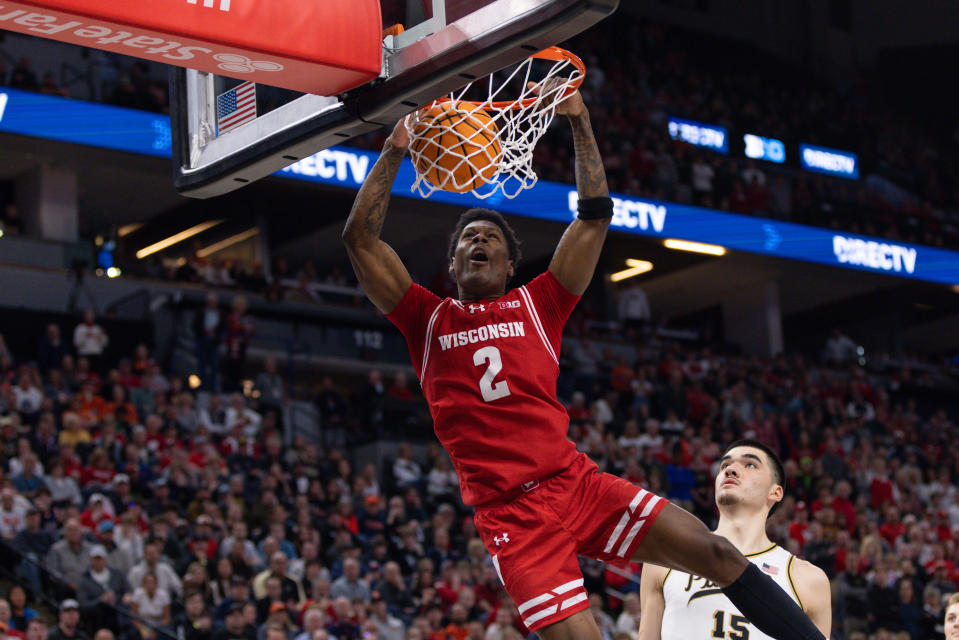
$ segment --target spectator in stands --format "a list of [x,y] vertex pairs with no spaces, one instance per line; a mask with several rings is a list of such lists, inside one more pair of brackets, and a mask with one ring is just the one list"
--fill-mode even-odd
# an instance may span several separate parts
[[[168,626],[172,620],[170,611],[171,597],[167,590],[160,588],[157,574],[148,570],[142,577],[142,585],[134,589],[129,599],[129,604],[132,611],[141,617],[148,623],[152,625],[164,627]],[[140,630],[142,635],[146,628]]]
[[227,432],[233,432],[238,429],[240,433],[247,437],[253,438],[258,434],[262,420],[262,416],[258,413],[247,406],[246,401],[243,395],[239,393],[233,393],[230,397],[230,406],[226,409],[225,416],[225,428]]
[[105,627],[116,629],[120,627],[116,609],[121,603],[126,604],[129,587],[125,575],[107,565],[108,551],[101,545],[94,545],[89,551],[89,566],[81,576],[77,596],[84,623],[95,628]]
[[365,602],[369,601],[371,596],[370,587],[360,576],[360,566],[355,558],[346,558],[343,562],[343,575],[335,580],[332,584],[331,591],[331,598],[337,598],[344,597],[352,601],[361,600]]
[[80,637],[78,626],[80,618],[79,615],[79,605],[77,601],[71,597],[60,602],[59,609],[59,617],[58,624],[54,629],[50,630],[47,640],[75,640]]
[[650,308],[647,296],[638,282],[634,281],[620,292],[618,306],[619,319],[630,337],[635,338],[643,333],[651,320]]
[[46,565],[54,574],[67,582],[73,592],[78,588],[82,574],[89,567],[89,553],[92,545],[84,538],[84,528],[78,519],[72,518],[65,523],[63,531],[63,539],[53,544],[47,557]]
[[221,396],[214,394],[209,397],[209,403],[207,409],[201,409],[199,413],[199,423],[206,429],[208,433],[214,436],[221,436],[227,432],[227,409],[223,406]]
[[382,374],[379,370],[375,369],[368,372],[367,381],[363,388],[357,396],[357,405],[365,427],[369,429],[370,433],[378,433],[384,425],[384,407],[386,395],[386,388],[382,380]]
[[29,499],[34,498],[41,488],[45,488],[46,486],[43,476],[39,472],[39,462],[37,457],[31,450],[22,457],[22,470],[17,474],[12,476],[11,482],[16,490],[23,496]]
[[10,487],[4,487],[0,492],[0,536],[6,541],[10,541],[22,530],[26,527],[26,514],[31,505],[27,500],[18,494],[16,490]]
[[195,590],[184,594],[183,610],[175,617],[172,626],[177,637],[186,640],[210,640],[214,632],[212,615],[206,608],[202,592]]
[[837,327],[832,330],[831,336],[827,339],[823,358],[828,363],[840,364],[853,361],[857,355],[857,344]]
[[225,329],[224,314],[220,309],[218,297],[211,293],[207,295],[205,307],[197,311],[194,315],[193,329],[195,338],[195,348],[198,367],[198,375],[201,381],[201,388],[210,391],[219,392],[219,347]]
[[[116,544],[114,531],[116,530],[116,525],[112,520],[106,519],[98,524],[96,530],[97,538],[99,542],[107,552],[107,563],[110,568],[115,570],[124,576],[128,575],[130,571],[139,560],[133,556],[127,548],[120,547]],[[128,486],[128,480],[124,483]]]
[[82,357],[88,360],[93,371],[100,372],[102,365],[101,361],[109,340],[105,331],[96,321],[94,312],[88,309],[84,313],[83,322],[77,325],[74,331],[73,341],[78,357]]
[[270,411],[274,411],[278,419],[282,417],[283,405],[287,402],[285,386],[283,379],[277,372],[277,365],[274,357],[268,356],[264,361],[264,370],[257,375],[254,381],[254,391],[259,393],[258,403],[262,413],[266,414]]
[[232,311],[227,317],[225,323],[225,336],[224,340],[226,347],[225,380],[225,389],[232,391],[239,389],[246,360],[246,351],[254,332],[252,318],[247,315],[248,304],[245,298],[241,296],[235,296],[232,302]]
[[46,374],[52,369],[56,368],[61,364],[63,357],[69,353],[67,345],[63,342],[59,325],[55,323],[50,323],[47,326],[44,336],[40,339],[38,347],[37,358],[38,365],[42,373]]
[[639,597],[637,593],[627,593],[623,600],[623,609],[616,621],[616,633],[628,633],[631,639],[638,633],[641,610]]
[[342,426],[347,414],[348,406],[343,396],[337,391],[332,379],[330,376],[324,376],[321,382],[321,388],[314,401],[320,413],[322,424],[332,427]]
[[399,488],[405,488],[418,485],[422,478],[422,471],[420,465],[414,460],[412,448],[409,443],[404,442],[399,445],[397,452],[397,457],[393,465],[393,472],[394,480]]
[[47,640],[48,636],[48,626],[45,620],[39,617],[33,617],[27,623],[25,637],[26,640]]
[[[168,562],[161,558],[161,550],[162,542],[158,540],[149,540],[144,547],[144,559],[133,568],[128,576],[131,587],[135,590],[143,585],[146,574],[152,575],[156,582],[155,587],[168,595],[168,602],[174,598],[179,598],[182,593],[182,582],[180,578]],[[146,592],[154,606],[158,604],[151,590]]]
[[34,375],[28,373],[24,373],[20,375],[18,384],[11,389],[14,399],[13,408],[20,413],[23,420],[29,424],[35,424],[41,409],[43,398],[43,394],[41,390],[35,382]]
[[427,477],[427,494],[434,505],[443,502],[452,502],[457,499],[459,484],[458,477],[446,455],[442,454],[437,457],[435,465],[430,471]]
[[279,579],[281,588],[280,595],[281,601],[291,609],[297,609],[304,599],[301,585],[287,573],[288,557],[283,551],[274,551],[269,558],[269,566],[255,577],[252,584],[254,598],[261,599],[267,596],[267,582],[272,578]]
[[231,605],[224,619],[224,626],[214,632],[213,640],[256,640],[255,632],[251,629],[248,629],[245,621],[243,612],[245,603],[241,602],[234,602]]
[[[292,639],[295,640],[313,640],[316,633],[321,631],[325,633],[326,619],[326,615],[321,607],[313,605],[307,608],[303,616],[303,630]],[[390,640],[381,636],[380,640]],[[403,640],[402,636],[397,640]]]
[[[52,461],[50,472],[45,478],[45,485],[50,491],[53,503],[68,502],[72,504],[79,505],[82,499],[79,485],[74,477],[65,475],[64,459],[60,458]],[[79,431],[79,418],[74,417],[70,420],[64,419],[64,426],[74,431]],[[61,445],[69,442],[62,437],[69,432],[65,429],[61,434]],[[89,439],[89,432],[85,433]]]
[[[248,528],[246,522],[242,520],[238,520],[233,525],[231,532],[232,535],[224,539],[220,546],[220,552],[222,555],[240,559],[249,567],[259,567],[262,563],[254,543],[247,538],[248,534]],[[242,492],[242,476],[239,476],[240,489]]]
[[54,537],[50,532],[41,529],[41,513],[36,507],[32,506],[26,511],[25,520],[25,527],[18,532],[11,542],[12,547],[24,556],[17,569],[17,575],[21,577],[32,593],[37,594],[42,593],[42,587],[39,568],[41,561],[46,557],[54,543]]
[[38,615],[37,611],[27,605],[27,594],[25,588],[18,584],[13,584],[10,588],[7,595],[7,603],[10,610],[9,621],[10,629],[19,631],[22,634],[27,628],[29,620],[34,618]]

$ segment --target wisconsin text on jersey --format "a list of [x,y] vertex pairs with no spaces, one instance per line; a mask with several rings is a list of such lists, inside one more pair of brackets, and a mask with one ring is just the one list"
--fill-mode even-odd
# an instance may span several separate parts
[[500,338],[525,337],[524,322],[517,321],[515,322],[508,322],[488,324],[477,328],[438,336],[438,340],[443,351],[453,347],[459,347]]

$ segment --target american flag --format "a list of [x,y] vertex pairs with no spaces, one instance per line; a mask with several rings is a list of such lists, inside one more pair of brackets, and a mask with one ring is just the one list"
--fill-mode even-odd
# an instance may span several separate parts
[[762,563],[762,571],[763,571],[771,575],[778,575],[779,569],[778,567],[772,566],[766,563]]
[[217,96],[217,117],[218,135],[256,119],[256,108],[255,83],[247,81]]

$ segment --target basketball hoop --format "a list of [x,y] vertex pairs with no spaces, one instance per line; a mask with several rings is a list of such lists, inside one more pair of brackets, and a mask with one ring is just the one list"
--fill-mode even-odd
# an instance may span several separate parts
[[[471,191],[478,198],[485,199],[499,192],[507,198],[515,198],[522,190],[534,187],[538,178],[532,167],[533,149],[552,121],[557,106],[577,90],[585,77],[585,66],[577,56],[557,47],[550,47],[524,60],[504,80],[496,81],[495,74],[488,76],[485,101],[463,99],[475,93],[483,81],[474,81],[457,91],[434,101],[411,114],[405,121],[410,138],[410,153],[418,175],[411,189],[426,198],[439,189],[457,192]],[[546,73],[533,75],[534,64],[544,60],[548,66]],[[518,98],[508,99],[508,92],[521,80]],[[479,109],[490,117],[479,118],[474,115]],[[450,117],[450,112],[461,117]]]

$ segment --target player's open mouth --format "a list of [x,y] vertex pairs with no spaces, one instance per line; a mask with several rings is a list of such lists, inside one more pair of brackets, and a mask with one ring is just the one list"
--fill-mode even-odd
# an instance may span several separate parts
[[477,247],[470,252],[469,258],[471,262],[480,263],[488,263],[488,257],[486,254],[484,249]]

